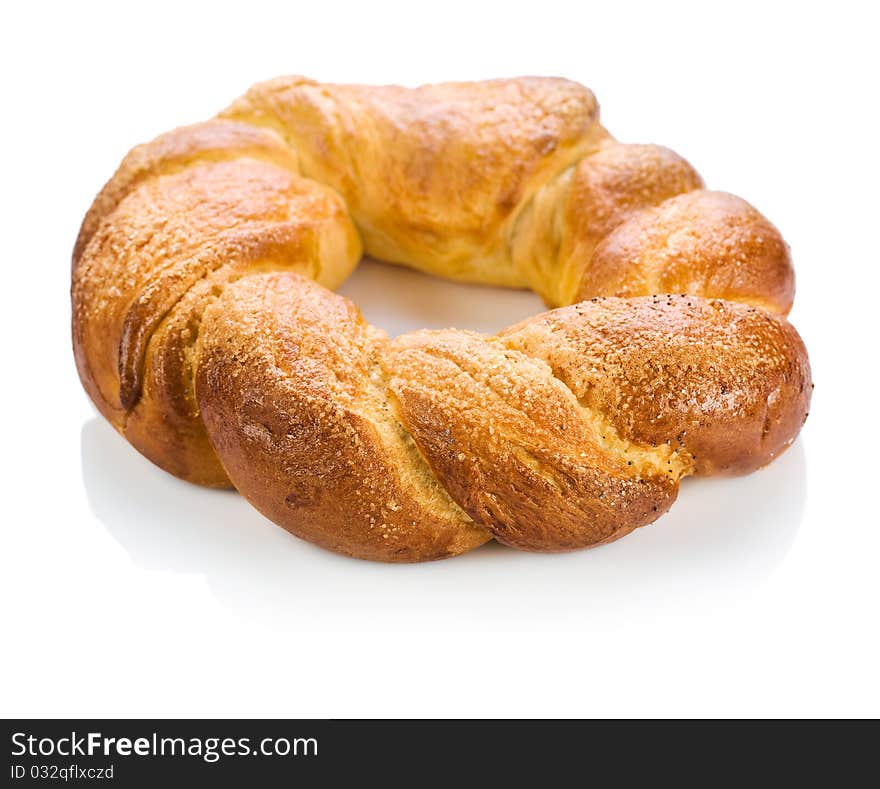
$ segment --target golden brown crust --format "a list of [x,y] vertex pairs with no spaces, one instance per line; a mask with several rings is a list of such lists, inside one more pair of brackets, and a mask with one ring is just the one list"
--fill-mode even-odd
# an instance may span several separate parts
[[410,334],[395,340],[384,363],[402,420],[435,473],[455,501],[476,521],[501,541],[525,550],[558,551],[575,549],[610,541],[656,518],[670,507],[677,493],[677,481],[656,468],[634,470],[627,457],[608,452],[575,398],[544,362],[507,347],[502,342],[467,332],[449,330]]
[[[683,475],[747,471],[770,461],[792,441],[805,417],[812,387],[806,352],[795,330],[781,317],[791,306],[795,281],[787,247],[774,226],[739,197],[705,190],[692,165],[664,147],[618,144],[599,123],[595,98],[586,88],[564,80],[531,78],[405,88],[323,85],[298,77],[257,85],[217,119],[170,132],[131,151],[86,215],[74,250],[72,284],[74,353],[83,384],[102,413],[138,449],[164,469],[198,484],[236,487],[268,517],[313,542],[350,555],[389,561],[415,561],[456,555],[494,537],[519,548],[550,551],[602,544],[655,519],[670,506]],[[361,255],[361,239],[373,255],[460,280],[531,287],[551,305],[602,295],[616,296],[545,313],[491,338],[460,331],[418,332],[392,341],[365,323],[354,306],[323,288],[339,285]],[[638,298],[668,291],[692,296]]]
[[197,394],[203,418],[220,458],[241,493],[265,515],[297,535],[329,549],[362,558],[386,561],[422,561],[455,555],[488,541],[489,533],[471,523],[429,471],[394,416],[385,398],[379,361],[387,342],[385,335],[365,323],[354,304],[296,275],[264,274],[235,282],[208,308],[198,342]]
[[86,245],[102,220],[112,212],[125,196],[147,180],[180,171],[196,163],[228,160],[246,157],[266,161],[299,173],[296,152],[284,143],[280,137],[269,130],[231,121],[216,119],[172,130],[145,144],[137,146],[126,156],[114,175],[97,196],[83,221],[74,249],[73,260],[78,261]]
[[206,311],[196,351],[198,398],[202,416],[221,460],[240,491],[268,517],[302,537],[352,556],[390,561],[442,558],[481,544],[489,532],[501,541],[525,550],[560,551],[606,543],[656,519],[673,504],[681,477],[691,474],[744,473],[768,462],[791,443],[805,417],[811,393],[810,368],[801,340],[789,323],[750,306],[696,297],[608,298],[547,312],[493,337],[455,330],[413,332],[392,341],[365,323],[352,303],[294,274],[263,274],[233,283]]
[[688,162],[669,149],[654,145],[618,144],[606,146],[596,153],[583,159],[575,168],[571,188],[564,206],[565,215],[564,230],[559,257],[558,291],[554,303],[558,305],[571,303],[577,300],[577,291],[585,277],[590,277],[589,265],[596,247],[615,228],[641,210],[658,205],[674,196],[702,188],[702,179]]
[[304,174],[335,188],[345,199],[363,237],[367,253],[386,261],[399,262],[459,280],[522,287],[530,284],[512,264],[506,240],[508,226],[538,187],[591,151],[608,137],[598,122],[598,104],[587,88],[564,79],[527,78],[427,85],[412,90],[395,86],[328,85],[293,76],[258,84],[222,114],[226,117],[269,127],[281,133],[299,153]]
[[501,333],[506,345],[544,360],[585,407],[603,416],[624,439],[654,448],[668,446],[688,456],[694,474],[747,473],[767,464],[791,443],[807,415],[812,388],[811,374],[805,346],[791,323],[748,305],[692,296],[666,295],[640,298],[599,298],[539,315]]
[[685,293],[745,302],[782,315],[789,313],[794,297],[794,273],[788,248],[777,229],[756,210],[742,199],[726,193],[698,190],[670,198],[657,206],[636,214],[618,226],[597,246],[586,269],[578,295],[579,301],[601,295],[636,296],[664,293]]
[[82,382],[103,414],[142,452],[165,469],[198,483],[213,485],[229,485],[207,441],[192,395],[189,352],[204,304],[230,279],[249,271],[265,269],[300,270],[333,287],[355,266],[360,254],[358,238],[338,197],[322,186],[275,165],[249,158],[204,163],[147,180],[127,194],[98,225],[74,267],[72,290],[74,309],[74,349]]

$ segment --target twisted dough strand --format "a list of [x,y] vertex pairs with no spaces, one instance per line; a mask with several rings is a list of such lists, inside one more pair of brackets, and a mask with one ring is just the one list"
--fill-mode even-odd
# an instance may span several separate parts
[[335,189],[345,200],[370,255],[459,280],[531,288],[552,307],[599,295],[646,295],[673,292],[743,300],[785,315],[791,308],[795,279],[788,250],[778,231],[749,204],[732,195],[707,191],[695,170],[678,155],[660,146],[619,144],[600,124],[598,104],[590,90],[567,80],[536,78],[422,86],[416,89],[321,84],[299,77],[287,77],[256,85],[220,116],[275,130],[298,152],[303,174]]
[[[812,385],[806,351],[794,328],[781,317],[791,306],[794,281],[787,247],[773,226],[740,198],[706,190],[691,165],[664,147],[619,144],[599,125],[596,101],[587,89],[563,80],[529,79],[429,86],[415,90],[321,85],[296,77],[258,85],[217,119],[171,132],[131,152],[87,213],[73,254],[73,344],[82,382],[103,415],[147,457],[178,476],[204,485],[234,486],[271,519],[306,539],[347,554],[379,560],[416,561],[458,554],[492,538],[529,550],[566,550],[613,540],[668,510],[686,474],[745,473],[770,461],[793,440],[807,413]],[[392,340],[364,322],[354,305],[329,291],[350,273],[363,251],[460,280],[533,287],[550,305],[580,302],[533,318],[492,337],[454,330],[414,333]]]

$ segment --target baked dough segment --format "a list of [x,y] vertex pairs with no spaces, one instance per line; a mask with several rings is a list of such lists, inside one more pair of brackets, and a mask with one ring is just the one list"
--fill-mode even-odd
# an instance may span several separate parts
[[666,293],[680,293],[745,302],[772,313],[786,315],[793,304],[795,280],[789,249],[778,230],[750,204],[735,195],[705,190],[696,190],[674,197],[634,215],[616,227],[598,244],[588,264],[576,298],[581,301],[597,296],[641,296]]
[[581,160],[574,168],[571,187],[565,200],[559,202],[559,209],[563,214],[563,230],[554,273],[546,279],[553,284],[552,298],[546,299],[551,306],[567,305],[583,299],[579,294],[583,282],[591,282],[595,276],[590,266],[596,246],[617,227],[645,209],[658,205],[675,196],[703,188],[703,180],[690,163],[674,152],[662,146],[618,143],[605,146],[599,151]]
[[198,163],[226,161],[245,157],[269,162],[298,174],[299,168],[296,152],[287,145],[282,138],[269,130],[231,121],[214,119],[204,122],[177,128],[160,135],[149,142],[134,147],[124,158],[114,175],[97,195],[83,221],[73,252],[74,266],[78,262],[88,242],[102,221],[112,212],[125,196],[147,181],[158,176],[179,172]]
[[191,353],[204,307],[231,280],[253,270],[298,270],[334,288],[355,266],[361,254],[359,239],[340,198],[328,188],[300,176],[287,167],[248,157],[199,162],[185,169],[141,179],[98,224],[74,266],[72,285],[74,349],[81,380],[102,414],[142,452],[164,469],[197,483],[223,487],[230,484],[208,443],[192,393]]
[[607,420],[623,438],[640,444],[679,450],[693,461],[692,474],[746,474],[770,462],[791,444],[807,416],[812,388],[810,366],[804,344],[794,327],[785,320],[744,304],[693,296],[665,295],[634,298],[603,297],[536,316],[500,333],[505,345],[544,360],[584,405]]
[[689,163],[663,146],[618,143],[600,124],[598,104],[589,89],[564,79],[528,78],[428,85],[417,88],[324,84],[301,77],[284,77],[257,84],[222,113],[221,118],[272,130],[297,151],[302,172],[342,194],[371,256],[456,280],[534,289],[552,308],[600,295],[638,296],[672,291],[744,301],[783,315],[790,310],[795,290],[789,251],[777,229],[744,200],[704,189],[702,179]]
[[368,254],[457,280],[516,287],[531,287],[531,278],[512,262],[508,240],[517,215],[540,187],[611,138],[598,122],[598,105],[591,90],[565,79],[535,77],[427,85],[412,89],[393,86],[332,85],[293,76],[257,84],[220,115],[225,118],[270,128],[283,136],[298,153],[303,173],[332,187],[343,196],[360,231]]
[[442,484],[469,515],[502,542],[526,550],[555,551],[572,550],[611,541],[661,516],[676,498],[678,478],[657,461],[634,448],[631,454],[607,450],[608,437],[545,362],[508,347],[501,340],[463,331],[448,330],[408,334],[393,340],[384,361],[390,393],[396,401],[403,421]]
[[232,284],[207,308],[196,348],[198,404],[213,445],[237,489],[262,513],[294,534],[331,550],[365,559],[388,561],[423,561],[456,555],[490,540],[491,533],[472,523],[433,475],[388,403],[380,361],[388,341],[384,333],[367,324],[351,302],[300,276],[288,274],[253,275]]

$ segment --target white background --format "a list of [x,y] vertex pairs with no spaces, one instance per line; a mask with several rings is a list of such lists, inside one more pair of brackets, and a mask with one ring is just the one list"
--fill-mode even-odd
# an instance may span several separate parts
[[[877,715],[880,711],[877,673],[880,536],[877,470],[878,209],[877,22],[867,17],[872,4],[670,3],[479,3],[262,4],[16,3],[2,24],[2,388],[2,632],[0,714],[25,716],[372,716]],[[370,564],[327,554],[272,526],[235,494],[205,491],[177,481],[144,461],[97,416],[76,379],[69,340],[69,255],[79,223],[93,196],[131,146],[169,128],[209,117],[258,79],[297,72],[328,81],[404,83],[530,74],[564,75],[593,87],[609,128],[621,140],[664,143],[691,159],[710,185],[743,195],[778,224],[792,247],[799,280],[793,319],[809,347],[816,385],[812,414],[797,444],[765,471],[742,479],[687,481],[670,515],[612,546],[569,555],[530,555],[491,545],[458,559],[415,567]],[[366,264],[343,288],[373,321],[393,332],[427,325],[494,330],[542,308],[532,295],[458,286],[377,264]]]

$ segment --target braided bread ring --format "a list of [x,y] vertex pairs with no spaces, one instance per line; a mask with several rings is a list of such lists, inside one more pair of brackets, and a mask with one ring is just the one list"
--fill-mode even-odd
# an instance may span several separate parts
[[[74,249],[72,287],[74,353],[83,385],[103,415],[144,455],[173,474],[202,485],[235,487],[269,518],[301,537],[344,554],[385,561],[419,561],[456,555],[493,538],[526,550],[559,551],[605,543],[655,519],[673,503],[681,477],[691,474],[746,473],[767,463],[792,443],[806,416],[812,387],[806,349],[787,320],[795,284],[788,249],[777,230],[750,205],[731,195],[707,191],[691,165],[666,148],[618,143],[601,127],[593,93],[569,81],[533,78],[404,88],[325,85],[295,77],[257,85],[214,120],[170,132],[130,152],[87,213]],[[490,337],[464,331],[415,332],[392,340],[364,321],[352,303],[330,292],[354,269],[363,252],[459,280],[534,289],[554,309]]]

